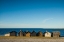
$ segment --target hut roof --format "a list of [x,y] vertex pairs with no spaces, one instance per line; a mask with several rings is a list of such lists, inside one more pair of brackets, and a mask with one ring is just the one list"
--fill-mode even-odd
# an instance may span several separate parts
[[16,31],[11,31],[10,33],[14,32],[17,33]]
[[53,31],[53,33],[58,33],[59,32],[60,34],[60,31]]
[[32,33],[37,33],[34,31],[32,31]]
[[24,32],[20,30],[19,34],[21,32],[22,33]]

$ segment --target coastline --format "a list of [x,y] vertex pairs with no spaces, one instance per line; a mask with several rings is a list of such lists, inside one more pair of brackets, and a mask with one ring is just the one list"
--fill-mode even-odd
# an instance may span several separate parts
[[55,38],[49,37],[51,38],[41,37],[0,37],[0,42],[64,42],[64,37],[59,38]]
[[32,37],[20,36],[22,37],[18,36],[0,36],[0,39],[64,39],[64,37],[37,37],[39,36]]

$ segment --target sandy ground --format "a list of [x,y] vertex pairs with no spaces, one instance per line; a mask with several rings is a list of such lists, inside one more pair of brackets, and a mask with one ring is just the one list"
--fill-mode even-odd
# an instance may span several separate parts
[[0,38],[0,42],[64,42],[64,38],[58,39],[46,39],[38,38],[40,39],[34,38],[30,38],[26,39],[28,38],[21,39],[23,38],[16,39],[18,38],[13,39],[7,38],[3,39],[5,38],[1,39]]

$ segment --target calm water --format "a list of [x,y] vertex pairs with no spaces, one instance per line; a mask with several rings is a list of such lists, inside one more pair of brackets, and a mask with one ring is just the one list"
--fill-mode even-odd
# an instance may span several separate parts
[[12,31],[16,31],[17,33],[21,30],[24,31],[28,31],[32,32],[34,30],[36,32],[41,31],[43,33],[47,31],[51,32],[56,31],[60,31],[60,35],[63,36],[64,36],[64,29],[49,29],[37,28],[0,28],[0,36],[1,36]]

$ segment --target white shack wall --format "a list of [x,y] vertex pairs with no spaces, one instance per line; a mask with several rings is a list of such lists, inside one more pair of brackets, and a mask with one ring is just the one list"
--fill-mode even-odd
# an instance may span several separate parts
[[10,36],[10,33],[6,34],[4,35],[6,36]]
[[49,33],[45,33],[45,37],[51,37],[51,33],[47,32]]

